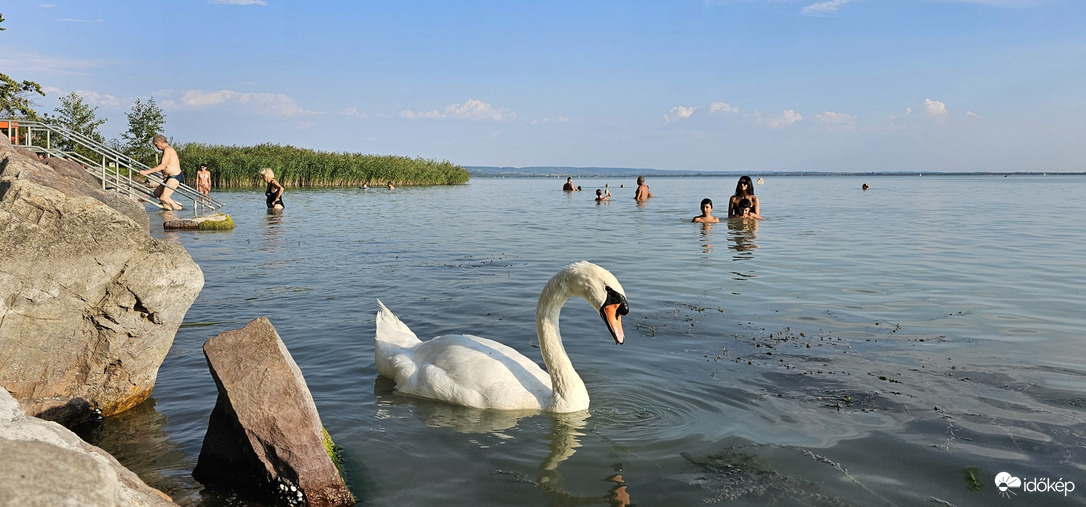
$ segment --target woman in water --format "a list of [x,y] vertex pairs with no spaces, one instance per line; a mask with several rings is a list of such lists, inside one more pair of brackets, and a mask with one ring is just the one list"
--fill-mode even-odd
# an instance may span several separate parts
[[758,199],[754,194],[753,182],[750,177],[745,175],[739,178],[736,189],[735,194],[730,198],[728,208],[728,218],[734,217],[740,214],[739,204],[741,200],[746,199],[750,202],[750,212],[757,216],[760,214],[760,207]]
[[282,210],[284,207],[281,197],[285,188],[276,180],[272,169],[268,168],[263,168],[260,173],[263,179],[268,185],[265,193],[266,197],[266,202],[268,209]]

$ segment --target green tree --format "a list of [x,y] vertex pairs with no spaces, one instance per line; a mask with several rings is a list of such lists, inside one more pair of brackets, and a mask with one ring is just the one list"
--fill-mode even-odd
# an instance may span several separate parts
[[126,113],[129,126],[128,130],[121,135],[125,141],[124,153],[137,160],[151,166],[156,165],[158,153],[152,145],[152,139],[155,135],[163,133],[163,127],[165,119],[162,111],[152,97],[146,102],[137,99],[130,112]]
[[[40,119],[33,107],[31,97],[35,94],[45,97],[45,94],[38,83],[26,80],[19,82],[0,72],[0,117],[10,117],[16,119],[38,120]],[[0,24],[4,21],[2,14],[0,14]],[[6,30],[0,26],[0,31]]]
[[[108,120],[98,118],[96,114],[97,108],[88,106],[78,94],[73,92],[68,95],[60,98],[61,106],[55,109],[56,116],[46,114],[46,122],[85,136],[98,143],[104,143],[104,138],[97,129]],[[94,152],[82,147],[74,141],[69,139],[59,139],[56,144],[59,148],[66,151],[75,151],[87,157],[92,159],[96,156]]]

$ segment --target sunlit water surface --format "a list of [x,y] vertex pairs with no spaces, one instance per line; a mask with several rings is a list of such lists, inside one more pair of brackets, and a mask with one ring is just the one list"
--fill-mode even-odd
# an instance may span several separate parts
[[[1071,176],[921,176],[899,177],[773,177],[756,187],[766,220],[756,223],[691,224],[701,198],[710,196],[724,216],[734,178],[649,178],[654,198],[642,206],[632,200],[634,181],[578,179],[585,192],[562,193],[563,179],[474,179],[464,186],[357,190],[287,190],[283,214],[267,214],[260,191],[216,193],[238,226],[231,232],[162,232],[163,212],[151,212],[153,235],[182,243],[203,270],[206,282],[160,371],[151,402],[81,431],[181,504],[244,504],[229,492],[206,490],[190,477],[217,393],[200,348],[206,339],[263,315],[270,319],[305,375],[323,422],[342,451],[349,486],[367,505],[566,505],[583,504],[694,505],[725,500],[735,505],[908,505],[937,501],[958,505],[1086,504],[1086,346],[1083,341],[1086,276],[1086,178]],[[621,280],[630,303],[625,344],[616,347],[594,311],[578,299],[565,306],[561,328],[568,352],[593,397],[589,413],[563,416],[483,412],[395,395],[390,381],[378,377],[373,360],[374,316],[378,297],[423,339],[452,331],[497,339],[538,360],[533,321],[536,299],[545,281],[564,265],[584,258],[606,267]],[[1074,481],[1078,489],[1070,494],[1021,492],[1004,500],[993,480],[1003,470],[1019,477]],[[596,205],[593,192],[608,183],[614,201]]]

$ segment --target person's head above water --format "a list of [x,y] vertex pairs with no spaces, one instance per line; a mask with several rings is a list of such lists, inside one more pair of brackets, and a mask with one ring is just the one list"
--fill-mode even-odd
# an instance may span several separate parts
[[713,206],[712,200],[708,198],[706,198],[701,201],[700,206],[703,210],[704,211],[707,205],[710,210],[711,210]]
[[753,182],[749,176],[743,175],[745,176],[740,177],[737,183],[735,194],[738,195],[753,195],[754,191]]
[[737,207],[738,207],[741,213],[745,213],[749,211],[752,207],[752,203],[749,199],[743,198],[737,203]]

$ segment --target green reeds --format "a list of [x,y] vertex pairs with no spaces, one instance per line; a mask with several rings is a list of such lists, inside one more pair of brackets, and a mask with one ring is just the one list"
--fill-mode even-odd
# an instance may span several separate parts
[[178,148],[183,170],[191,180],[201,164],[207,164],[211,172],[212,184],[215,188],[236,188],[257,187],[265,185],[258,172],[266,166],[274,171],[276,179],[285,187],[332,187],[359,186],[366,183],[372,186],[381,186],[391,182],[395,185],[450,185],[467,183],[470,174],[462,167],[448,162],[398,156],[386,156],[317,151],[289,146],[266,144],[246,147],[205,145],[191,142]]

